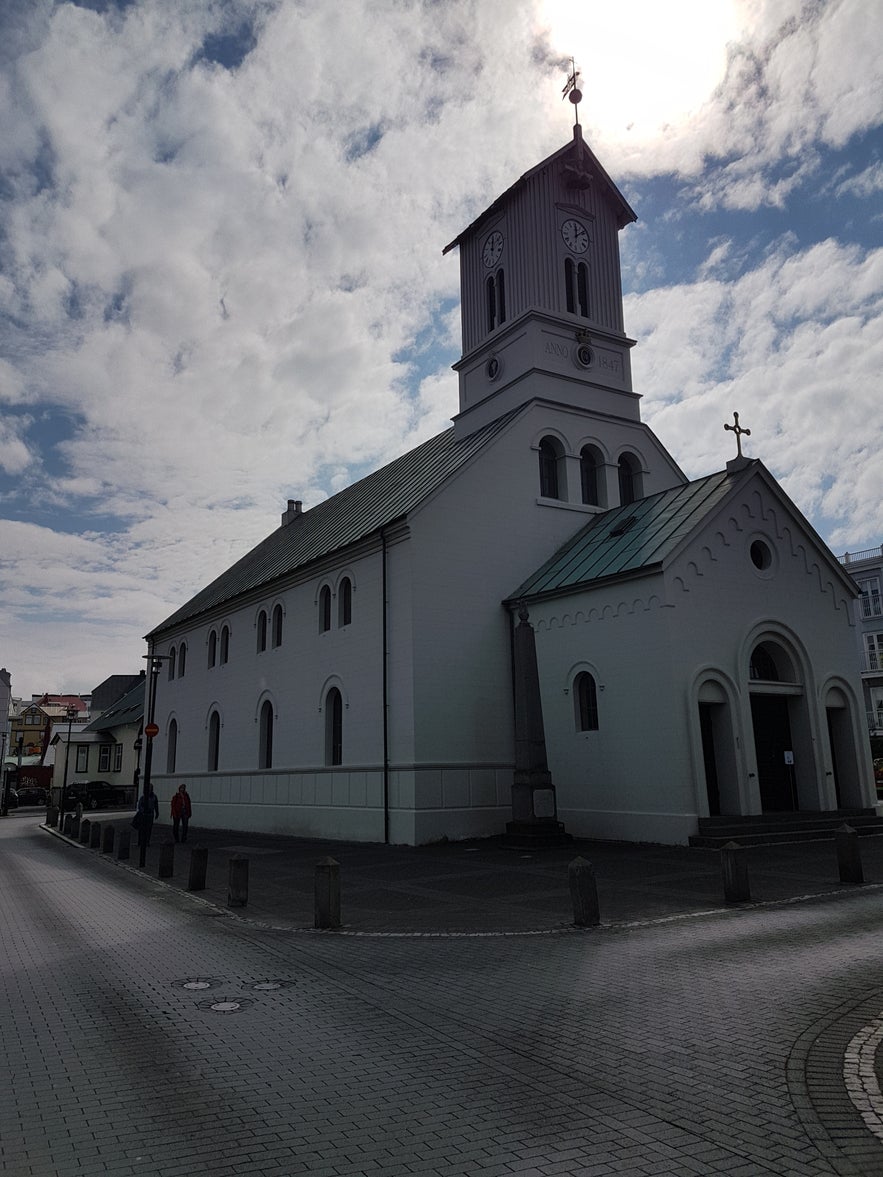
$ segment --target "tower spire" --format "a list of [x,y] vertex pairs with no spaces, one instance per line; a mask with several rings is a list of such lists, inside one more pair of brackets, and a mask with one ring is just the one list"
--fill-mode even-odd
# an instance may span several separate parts
[[571,70],[564,88],[562,92],[562,98],[569,96],[570,101],[574,107],[574,127],[579,129],[580,125],[578,111],[578,105],[582,98],[582,93],[578,86],[578,80],[580,76],[580,71],[576,69],[575,60],[572,56],[570,62]]

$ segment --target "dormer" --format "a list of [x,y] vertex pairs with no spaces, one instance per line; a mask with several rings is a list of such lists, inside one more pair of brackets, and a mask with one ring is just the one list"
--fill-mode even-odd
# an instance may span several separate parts
[[632,391],[629,352],[633,342],[624,335],[618,233],[637,217],[582,138],[581,126],[576,124],[572,141],[521,177],[445,249],[460,248],[462,357],[455,366],[460,376],[460,412],[455,422],[465,434],[526,400],[539,396],[638,421],[637,399]]

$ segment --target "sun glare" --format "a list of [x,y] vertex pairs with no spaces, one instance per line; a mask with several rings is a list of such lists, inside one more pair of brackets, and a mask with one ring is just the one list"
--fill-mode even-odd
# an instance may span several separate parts
[[602,0],[540,0],[538,13],[542,24],[549,30],[551,46],[565,58],[574,57],[581,72],[582,104],[580,109],[583,123],[597,128],[605,138],[629,138],[633,141],[657,137],[662,129],[684,123],[701,107],[724,77],[728,42],[736,39],[748,20],[743,4],[736,0],[634,0],[620,9]]

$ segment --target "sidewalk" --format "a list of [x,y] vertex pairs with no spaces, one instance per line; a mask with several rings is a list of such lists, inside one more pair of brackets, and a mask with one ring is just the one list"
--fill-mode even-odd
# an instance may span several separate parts
[[[569,847],[531,851],[507,849],[496,839],[411,847],[304,839],[244,832],[207,830],[191,826],[188,842],[174,846],[174,875],[161,883],[182,891],[187,890],[191,849],[196,845],[208,847],[207,889],[197,893],[202,904],[279,928],[313,930],[315,864],[329,856],[340,864],[342,931],[367,933],[525,933],[567,928],[573,923],[567,865],[578,855],[591,862],[597,882],[602,924],[620,924],[689,914],[724,908],[719,851],[657,845],[575,841]],[[746,848],[753,903],[791,900],[811,895],[855,892],[862,889],[840,883],[834,840]],[[248,906],[228,909],[229,860],[235,853],[249,859]],[[865,885],[883,884],[883,837],[860,838]],[[171,826],[157,822],[143,873],[157,881],[161,844],[171,840]],[[89,819],[132,833],[131,857],[124,866],[138,871],[137,835],[130,827],[130,816],[107,813]],[[99,851],[77,846],[85,853],[99,856]]]

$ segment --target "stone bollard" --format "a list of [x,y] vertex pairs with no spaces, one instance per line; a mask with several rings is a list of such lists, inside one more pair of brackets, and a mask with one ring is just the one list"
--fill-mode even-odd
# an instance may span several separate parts
[[96,849],[100,846],[100,842],[102,829],[101,823],[96,822],[92,822],[90,832],[89,846]]
[[207,846],[194,846],[191,852],[188,883],[187,890],[192,891],[204,890],[206,886],[208,851]]
[[248,889],[249,859],[245,856],[234,854],[229,860],[228,893],[228,907],[239,907],[246,906],[248,901]]
[[115,828],[111,823],[107,823],[103,828],[102,837],[101,852],[105,854],[113,854],[115,836]]
[[158,868],[158,878],[169,878],[173,876],[174,870],[174,841],[167,840],[161,844],[160,849]]
[[859,835],[856,830],[844,823],[835,833],[836,848],[840,881],[847,884],[860,885],[864,883],[859,840]]
[[318,929],[331,929],[340,927],[341,915],[340,864],[330,856],[316,863],[314,883],[314,926]]
[[51,804],[47,807],[46,826],[50,828],[54,828],[58,825],[59,811],[57,807]]
[[730,903],[750,902],[750,889],[747,862],[745,858],[745,849],[736,842],[730,841],[721,850],[721,864],[725,902]]
[[91,819],[85,818],[80,821],[79,830],[79,841],[81,844],[88,845],[91,834]]
[[130,857],[131,833],[128,828],[121,828],[117,844],[116,857],[118,861],[128,861]]
[[64,815],[63,828],[62,833],[67,836],[72,836],[72,829],[74,818],[73,814],[69,813]]
[[568,877],[573,910],[573,924],[578,927],[591,927],[600,925],[600,912],[596,881],[592,865],[589,861],[581,857],[577,857],[568,864]]

